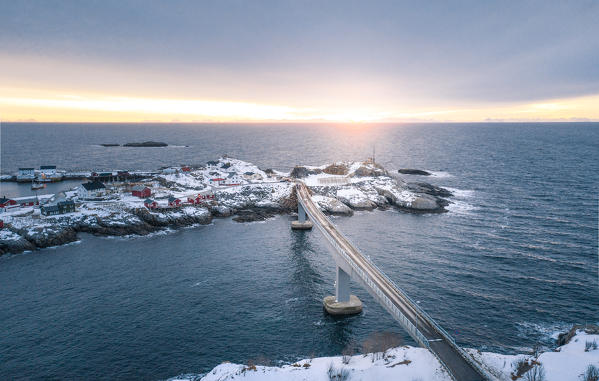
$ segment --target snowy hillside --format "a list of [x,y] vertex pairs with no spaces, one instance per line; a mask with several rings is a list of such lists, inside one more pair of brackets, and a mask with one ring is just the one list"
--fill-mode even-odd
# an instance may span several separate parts
[[[298,381],[339,381],[343,380],[362,381],[392,380],[399,381],[451,381],[451,378],[432,354],[427,349],[405,346],[387,350],[384,354],[325,357],[302,360],[292,364],[276,367],[223,363],[204,375],[189,375],[172,378],[168,381],[223,381],[236,380],[259,381],[277,381],[281,380]],[[507,355],[469,350],[476,360],[483,363],[484,367],[500,381],[507,381],[516,379],[527,380],[527,373],[542,370],[545,375],[543,381],[585,381],[583,375],[589,366],[593,365],[599,368],[599,351],[593,343],[599,344],[599,335],[577,331],[576,335],[566,344],[551,351],[544,352],[537,355]],[[527,371],[517,377],[518,367]]]

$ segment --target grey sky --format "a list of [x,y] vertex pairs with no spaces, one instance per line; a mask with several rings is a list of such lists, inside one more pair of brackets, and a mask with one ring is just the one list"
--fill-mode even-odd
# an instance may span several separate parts
[[[184,77],[189,83],[180,90],[187,95],[197,90],[194,81],[223,86],[222,94],[237,91],[245,97],[252,91],[270,100],[282,89],[294,89],[304,97],[328,97],[326,82],[338,90],[341,83],[363,83],[366,91],[392,99],[409,93],[412,97],[487,102],[520,101],[599,94],[599,1],[474,1],[470,2],[382,1],[82,1],[1,1],[0,13],[0,57],[25,56],[123,68]],[[87,79],[87,85],[92,86],[94,79]]]

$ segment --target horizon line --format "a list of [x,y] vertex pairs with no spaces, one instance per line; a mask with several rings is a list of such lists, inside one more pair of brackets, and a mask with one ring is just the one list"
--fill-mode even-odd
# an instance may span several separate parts
[[471,121],[457,121],[453,120],[449,121],[438,120],[414,121],[341,121],[319,120],[289,120],[237,121],[153,121],[149,120],[139,121],[58,121],[14,120],[0,120],[0,124],[4,123],[13,124],[217,124],[222,125],[231,124],[345,124],[349,125],[398,124],[508,124],[523,123],[527,124],[550,123],[599,123],[599,119],[573,118],[565,119],[529,120],[493,120]]

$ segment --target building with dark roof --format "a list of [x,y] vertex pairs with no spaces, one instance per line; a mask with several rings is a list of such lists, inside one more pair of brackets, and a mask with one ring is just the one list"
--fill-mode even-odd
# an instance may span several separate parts
[[77,190],[79,198],[84,199],[100,199],[106,196],[107,194],[106,186],[102,183],[98,181],[91,181],[93,182],[84,183],[80,186],[79,186]]

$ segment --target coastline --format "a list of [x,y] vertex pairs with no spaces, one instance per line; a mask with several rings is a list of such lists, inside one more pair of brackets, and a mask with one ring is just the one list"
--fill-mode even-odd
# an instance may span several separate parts
[[[350,353],[328,357],[300,359],[294,363],[271,366],[268,360],[249,361],[245,364],[234,364],[226,361],[204,374],[184,374],[167,379],[169,381],[226,381],[240,378],[257,381],[274,380],[348,380],[352,379],[371,380],[393,379],[404,380],[425,380],[448,381],[452,380],[437,359],[427,349],[405,345],[361,354]],[[559,335],[555,348],[546,348],[542,351],[533,349],[531,353],[509,354],[502,354],[471,349],[466,349],[474,358],[481,365],[499,381],[526,380],[527,373],[539,368],[543,369],[546,381],[578,381],[591,365],[597,366],[599,359],[599,350],[587,347],[589,343],[599,343],[599,327],[592,325],[585,327],[576,325],[568,332]]]
[[[338,163],[316,167],[297,166],[289,173],[261,169],[250,163],[226,157],[202,167],[182,171],[168,168],[140,182],[152,189],[152,198],[166,206],[152,209],[145,206],[143,198],[132,196],[126,185],[114,186],[111,194],[106,199],[89,201],[79,197],[75,189],[50,197],[50,201],[59,197],[76,202],[76,212],[47,216],[40,215],[37,207],[11,209],[0,214],[5,226],[0,231],[0,254],[17,253],[61,245],[76,241],[78,233],[87,233],[102,236],[146,235],[167,228],[176,229],[197,224],[209,224],[213,218],[232,217],[235,222],[263,221],[276,215],[293,214],[298,209],[294,189],[294,181],[299,179],[307,184],[317,205],[325,214],[351,216],[355,211],[392,208],[404,212],[420,214],[445,212],[452,194],[449,190],[421,182],[406,182],[399,176],[390,173],[378,164],[369,161],[363,162]],[[202,192],[214,193],[215,200],[197,204],[184,201]],[[214,176],[235,176],[237,184],[226,186],[214,186]],[[167,198],[177,198],[181,203],[174,206],[163,204]]]

